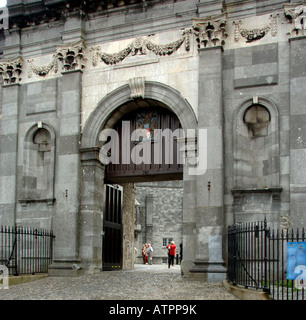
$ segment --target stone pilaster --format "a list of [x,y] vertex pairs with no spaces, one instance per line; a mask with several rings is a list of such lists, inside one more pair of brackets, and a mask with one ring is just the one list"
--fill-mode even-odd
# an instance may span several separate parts
[[[224,224],[223,217],[224,211],[223,192],[224,173],[223,152],[223,113],[222,90],[222,55],[223,49],[221,45],[224,42],[225,28],[224,20],[219,18],[209,21],[204,21],[200,26],[199,34],[205,40],[199,51],[199,106],[198,129],[207,129],[207,169],[205,173],[196,176],[196,233],[197,237],[195,249],[195,256],[194,265],[190,270],[194,278],[200,278],[210,281],[219,281],[225,279],[226,275],[226,270],[224,266],[223,253],[223,240]],[[201,25],[205,26],[208,24],[215,27],[211,30],[220,31],[218,38],[212,34],[207,33],[207,28],[201,29]],[[199,145],[198,148],[203,148],[203,145]]]
[[12,225],[16,224],[17,182],[18,132],[18,122],[20,99],[20,84],[23,63],[20,54],[21,49],[20,38],[20,30],[5,30],[5,46],[2,48],[5,59],[0,61],[0,85],[2,85],[2,112],[0,120],[0,202],[0,210],[1,214],[0,224]]
[[18,131],[19,96],[20,94],[20,85],[14,83],[12,84],[3,85],[2,92],[2,113],[0,121],[0,191],[1,189],[0,198],[0,208],[1,214],[0,225],[14,225],[16,220],[16,197],[17,161]]
[[83,269],[88,273],[92,273],[99,272],[102,267],[103,220],[104,194],[104,172],[105,168],[99,160],[99,148],[94,148],[90,149],[80,149],[82,170],[81,204],[80,221],[80,254]]
[[79,149],[80,121],[81,95],[82,75],[81,70],[63,71],[59,93],[61,101],[58,117],[59,117],[59,134],[57,146],[57,161],[56,184],[56,212],[54,218],[53,231],[55,235],[54,248],[54,264],[50,266],[50,274],[55,275],[70,274],[74,275],[78,270],[73,268],[73,265],[80,263],[79,254],[79,220],[80,204],[79,200],[80,194],[79,190],[81,178]]
[[305,226],[306,210],[306,141],[306,130],[305,126],[306,120],[306,112],[305,107],[306,94],[305,90],[306,82],[306,68],[304,62],[306,58],[306,36],[295,36],[290,39],[290,214],[289,218],[292,224],[300,227]]

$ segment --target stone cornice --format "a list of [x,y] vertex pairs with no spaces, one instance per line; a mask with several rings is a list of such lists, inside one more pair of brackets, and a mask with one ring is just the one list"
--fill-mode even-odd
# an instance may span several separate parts
[[155,0],[128,0],[120,1],[122,0],[87,1],[83,0],[79,1],[67,0],[51,0],[37,1],[30,3],[25,3],[20,0],[18,1],[14,1],[14,4],[8,3],[7,8],[8,6],[10,17],[10,26],[12,27],[16,26],[22,28],[33,25],[37,25],[42,23],[56,20],[65,19],[70,16],[78,16],[86,19],[87,15],[94,13],[98,11],[104,12],[108,12],[111,10],[117,10],[121,8],[125,9],[126,6],[139,6],[145,10],[150,2],[155,2]]

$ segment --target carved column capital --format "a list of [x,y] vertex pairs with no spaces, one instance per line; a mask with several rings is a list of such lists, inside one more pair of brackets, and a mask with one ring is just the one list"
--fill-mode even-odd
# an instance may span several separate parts
[[203,48],[219,46],[223,46],[228,35],[226,32],[226,27],[227,17],[226,13],[221,14],[202,18],[192,18],[193,27],[195,31],[196,38],[198,42],[198,47]]
[[303,0],[299,3],[287,3],[283,4],[284,12],[285,17],[288,19],[291,25],[291,29],[290,34],[293,37],[306,35],[306,26],[305,22],[306,16],[306,1],[304,0]]
[[75,43],[63,44],[57,46],[57,56],[60,61],[62,61],[63,65],[63,71],[67,71],[82,70],[85,66],[86,59],[85,56],[85,52],[86,46],[83,40],[82,40]]
[[23,61],[21,57],[16,57],[18,58],[8,60],[4,60],[0,61],[0,74],[2,75],[3,83],[4,85],[19,84],[21,79],[20,74],[21,76],[22,70]]

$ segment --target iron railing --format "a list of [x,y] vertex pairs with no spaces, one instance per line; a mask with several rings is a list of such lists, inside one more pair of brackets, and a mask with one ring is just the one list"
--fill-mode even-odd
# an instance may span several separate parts
[[[267,226],[267,220],[259,222],[253,222],[242,224],[238,224],[228,227],[228,280],[235,285],[240,285],[246,288],[252,288],[268,292],[271,298],[277,300],[304,300],[305,296],[304,294],[305,282],[301,281],[288,279],[287,248],[289,243],[303,243],[305,239],[304,227],[301,231],[292,229],[272,230]],[[306,272],[306,265],[304,269]]]
[[52,232],[47,230],[30,228],[26,228],[14,226],[0,226],[0,265],[5,265],[9,270],[9,274],[19,275],[20,274],[48,273],[48,267],[52,260],[52,256],[53,240],[54,236]]

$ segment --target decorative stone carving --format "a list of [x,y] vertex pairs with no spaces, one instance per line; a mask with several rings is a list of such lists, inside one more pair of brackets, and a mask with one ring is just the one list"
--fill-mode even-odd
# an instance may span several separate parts
[[101,51],[101,47],[92,47],[91,50],[93,52],[92,59],[93,66],[97,65],[100,58],[105,64],[110,64],[110,65],[118,63],[125,59],[129,55],[143,54],[143,55],[147,54],[147,51],[151,51],[158,55],[169,55],[173,53],[179,49],[185,41],[185,49],[188,51],[190,48],[190,41],[189,37],[192,32],[192,29],[185,29],[182,33],[182,37],[176,41],[163,45],[159,45],[154,43],[147,38],[149,37],[141,37],[137,38],[125,48],[117,53],[109,54]]
[[227,17],[226,13],[208,17],[204,18],[192,18],[194,33],[195,33],[199,48],[204,47],[204,48],[208,47],[221,46],[225,44],[225,40],[228,35],[226,32],[226,22]]
[[48,65],[44,66],[39,66],[35,65],[33,59],[28,59],[27,61],[29,66],[28,71],[28,77],[31,78],[33,73],[39,76],[44,77],[49,74],[49,72],[53,69],[56,74],[58,71],[58,61],[61,61],[63,64],[63,71],[82,70],[85,66],[86,59],[85,56],[85,51],[86,47],[84,41],[81,41],[74,43],[57,45],[57,52],[53,56],[51,61]]
[[[124,49],[114,54],[109,54],[101,51],[99,46],[91,48],[92,56],[92,62],[93,66],[96,66],[100,60],[107,64],[113,65],[118,63],[125,59],[129,55],[138,55],[136,54],[145,55],[149,51],[153,52],[157,55],[169,55],[178,50],[185,41],[185,48],[188,52],[190,49],[190,35],[194,33],[193,29],[187,28],[182,31],[182,37],[176,41],[163,45],[156,44],[149,40],[148,37],[138,37]],[[58,60],[62,62],[64,71],[80,70],[84,68],[86,60],[85,55],[85,51],[86,47],[84,41],[78,41],[80,42],[58,45],[56,54],[52,58],[49,64],[44,66],[38,66],[35,64],[33,59],[28,59],[28,77],[31,78],[33,73],[44,78],[52,69],[56,74],[58,71]]]
[[259,28],[247,29],[241,27],[241,21],[235,21],[233,22],[235,26],[235,40],[237,43],[240,39],[240,35],[245,38],[246,38],[246,42],[250,42],[261,39],[262,38],[271,30],[271,34],[272,36],[276,36],[277,32],[277,14],[272,14],[270,17],[270,23],[265,26]]
[[23,59],[20,57],[17,58],[0,62],[0,73],[2,76],[4,85],[17,84],[19,83],[21,79],[20,76],[22,72]]
[[138,78],[129,79],[129,84],[131,92],[131,95],[130,95],[132,99],[139,98],[144,98],[145,84],[145,78],[143,77],[136,77]]
[[44,77],[53,69],[56,74],[58,70],[58,60],[57,55],[53,55],[52,60],[48,65],[44,66],[38,66],[33,63],[34,60],[32,59],[28,59],[27,61],[29,64],[28,77],[31,78],[33,73],[38,74],[36,75]]
[[84,41],[81,40],[81,41],[74,43],[58,45],[57,48],[57,56],[59,60],[63,63],[63,67],[64,71],[82,70],[85,66],[86,59],[85,56],[85,51],[86,47]]
[[163,45],[157,45],[151,42],[152,41],[147,41],[146,45],[147,49],[148,49],[153,52],[157,55],[169,55],[178,50],[179,48],[185,40],[185,39],[183,36],[182,38],[176,41],[169,44]]
[[285,17],[289,20],[291,24],[291,28],[290,35],[293,36],[301,36],[306,34],[305,30],[306,28],[306,1],[304,0],[299,3],[287,3],[283,4],[284,12]]
[[268,127],[270,120],[270,115],[267,109],[264,107],[258,104],[254,104],[246,111],[244,117],[244,121],[246,124],[249,130],[254,138],[265,136],[268,134]]

